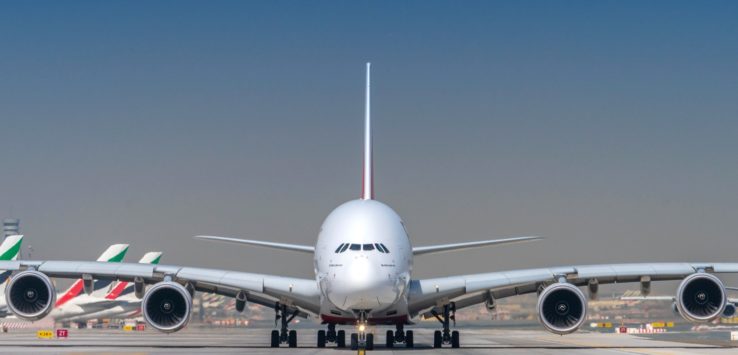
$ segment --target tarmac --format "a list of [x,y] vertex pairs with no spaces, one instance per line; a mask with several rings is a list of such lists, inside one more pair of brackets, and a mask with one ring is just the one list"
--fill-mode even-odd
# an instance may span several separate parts
[[[350,350],[331,347],[320,349],[315,346],[316,329],[298,328],[298,349],[285,348],[275,349],[269,347],[269,328],[206,328],[190,327],[177,333],[165,334],[150,329],[142,332],[113,329],[70,329],[68,339],[38,339],[35,329],[14,329],[0,335],[0,353],[6,354],[137,354],[318,354],[357,353]],[[678,332],[645,336],[582,331],[561,337],[541,330],[485,328],[479,327],[461,330],[461,349],[432,349],[432,328],[414,329],[416,349],[398,347],[387,350],[384,345],[384,329],[376,329],[375,350],[366,353],[391,354],[406,354],[410,352],[424,354],[657,354],[738,354],[738,342],[730,342],[729,332]]]

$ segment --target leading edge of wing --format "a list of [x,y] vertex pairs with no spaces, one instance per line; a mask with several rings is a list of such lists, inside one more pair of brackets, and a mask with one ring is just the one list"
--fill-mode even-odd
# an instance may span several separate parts
[[491,246],[527,242],[541,240],[544,238],[536,236],[526,236],[522,237],[516,237],[500,239],[479,241],[448,244],[427,246],[415,247],[413,249],[413,255],[421,255],[469,249]]
[[312,246],[299,245],[295,244],[280,243],[264,241],[250,240],[226,237],[198,235],[199,236],[194,236],[195,239],[211,241],[225,242],[229,243],[242,244],[261,247],[285,250],[313,254],[316,249]]

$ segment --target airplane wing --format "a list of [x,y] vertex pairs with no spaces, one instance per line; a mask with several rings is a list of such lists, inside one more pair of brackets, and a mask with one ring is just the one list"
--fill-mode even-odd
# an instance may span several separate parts
[[541,237],[533,236],[527,236],[523,237],[516,237],[500,239],[479,241],[459,243],[439,245],[414,247],[412,251],[414,255],[418,255],[431,254],[452,251],[457,251],[482,247],[517,243],[541,240]]
[[573,266],[506,271],[417,280],[411,281],[408,299],[410,315],[414,316],[449,302],[454,302],[457,309],[485,302],[491,298],[496,299],[535,292],[562,279],[576,286],[584,286],[591,283],[604,284],[649,281],[681,280],[687,276],[700,271],[711,273],[738,273],[738,263],[643,263],[639,264],[612,264]]
[[313,246],[297,245],[295,244],[279,243],[264,241],[250,240],[227,237],[211,236],[196,236],[193,238],[201,240],[225,242],[238,244],[242,244],[261,247],[299,252],[313,254],[315,250]]
[[182,284],[192,286],[194,290],[219,294],[233,297],[244,291],[248,301],[270,307],[275,306],[277,302],[300,311],[303,317],[309,314],[318,314],[320,307],[320,293],[315,280],[275,276],[224,270],[166,265],[131,263],[86,262],[82,261],[35,261],[21,260],[19,261],[0,261],[0,269],[15,271],[34,269],[50,277],[67,278],[77,278],[88,275],[97,280],[119,280],[132,282],[141,281],[147,284],[157,283],[167,278]]
[[[618,299],[625,301],[667,301],[671,302],[676,300],[675,296],[625,296]],[[727,302],[732,303],[738,303],[738,298],[728,298]],[[730,290],[733,288],[726,287],[726,290]]]

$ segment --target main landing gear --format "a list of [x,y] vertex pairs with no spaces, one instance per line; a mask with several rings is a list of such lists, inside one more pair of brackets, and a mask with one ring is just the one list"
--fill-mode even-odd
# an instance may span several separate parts
[[395,331],[387,330],[386,335],[386,348],[393,348],[396,343],[404,343],[407,348],[414,348],[414,335],[412,330],[404,331],[404,324],[398,324]]
[[345,331],[343,330],[336,331],[335,326],[336,328],[336,323],[329,323],[327,332],[324,330],[319,330],[317,336],[317,348],[324,348],[326,345],[326,343],[335,343],[338,348],[343,348],[347,345],[345,344],[346,336]]
[[455,327],[455,317],[456,307],[454,302],[443,306],[442,314],[438,314],[438,312],[434,310],[431,311],[434,316],[439,320],[443,327],[443,331],[434,331],[434,348],[440,348],[445,344],[450,344],[452,348],[459,348],[460,346],[459,332],[457,331],[450,332],[450,321],[453,320]]
[[294,319],[298,312],[296,311],[290,315],[286,305],[278,303],[275,306],[275,327],[277,326],[277,322],[281,320],[281,330],[273,330],[271,333],[271,347],[274,348],[286,343],[291,348],[297,347],[297,336],[295,330],[288,330],[288,324]]

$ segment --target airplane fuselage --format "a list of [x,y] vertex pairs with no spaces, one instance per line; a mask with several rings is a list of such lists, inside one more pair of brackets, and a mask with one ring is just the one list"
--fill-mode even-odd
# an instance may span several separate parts
[[344,324],[356,321],[363,313],[369,323],[398,323],[407,321],[407,292],[413,265],[412,249],[407,231],[400,216],[388,206],[375,200],[360,199],[347,202],[334,209],[325,220],[321,228],[315,250],[314,264],[316,277],[321,293],[321,317],[327,322]]

